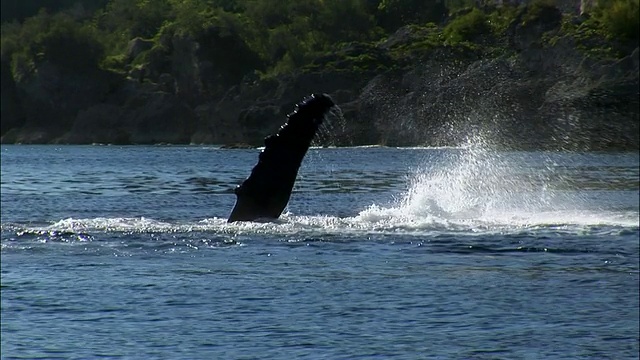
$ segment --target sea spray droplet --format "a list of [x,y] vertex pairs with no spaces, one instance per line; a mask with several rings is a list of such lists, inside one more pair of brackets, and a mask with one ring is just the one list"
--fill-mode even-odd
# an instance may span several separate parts
[[346,125],[346,120],[342,111],[338,105],[334,105],[325,115],[325,119],[318,129],[316,136],[312,141],[312,147],[326,147],[337,146],[346,143],[350,143],[351,139],[345,139]]

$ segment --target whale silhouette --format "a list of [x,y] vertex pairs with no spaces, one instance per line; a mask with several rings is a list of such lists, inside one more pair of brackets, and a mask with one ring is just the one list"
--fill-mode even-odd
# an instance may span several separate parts
[[244,221],[252,221],[258,219],[277,219],[287,205],[302,161],[319,127],[323,123],[326,114],[335,104],[328,94],[311,94],[296,105],[293,112],[287,115],[287,122],[280,128],[278,132],[265,138],[265,147],[259,155],[259,159],[248,178],[234,190],[237,197],[235,205],[229,217],[227,222]]

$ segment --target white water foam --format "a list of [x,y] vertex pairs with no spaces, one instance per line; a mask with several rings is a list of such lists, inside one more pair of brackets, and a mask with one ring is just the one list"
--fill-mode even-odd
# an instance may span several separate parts
[[339,217],[327,215],[301,216],[285,213],[278,220],[270,222],[239,222],[228,224],[224,218],[214,218],[193,222],[165,222],[147,218],[118,218],[64,219],[44,228],[32,229],[38,231],[65,231],[79,233],[94,231],[135,232],[188,232],[199,231],[230,235],[257,234],[293,235],[298,234],[343,235],[394,234],[426,236],[442,233],[464,235],[495,233],[516,233],[528,229],[553,228],[577,232],[584,231],[585,227],[609,226],[638,229],[638,211],[598,210],[577,192],[557,190],[568,188],[563,178],[554,173],[552,164],[542,164],[532,169],[532,164],[505,157],[503,153],[492,151],[484,142],[473,139],[448,158],[435,164],[428,164],[414,171],[408,182],[408,190],[393,205],[385,207],[374,204],[362,210],[354,217]]
[[176,234],[198,232],[220,235],[242,242],[246,239],[265,236],[274,236],[292,241],[298,241],[303,238],[341,239],[354,238],[374,238],[380,236],[394,236],[426,238],[444,235],[452,235],[458,237],[467,237],[552,232],[557,234],[578,235],[582,234],[617,235],[630,232],[637,232],[638,224],[631,214],[610,213],[612,214],[575,212],[529,213],[493,218],[484,218],[450,219],[427,214],[419,215],[406,213],[400,208],[382,208],[374,205],[364,210],[356,216],[343,218],[332,216],[296,216],[286,213],[279,220],[271,222],[239,222],[228,224],[224,218],[212,218],[190,223],[166,222],[143,218],[120,218],[64,219],[46,227],[29,229],[27,231],[43,234],[66,233],[87,234],[86,239],[90,240],[97,232],[136,233],[155,233]]
[[30,230],[81,233],[92,233],[96,231],[131,233],[155,232],[168,233],[208,232],[236,236],[272,235],[287,236],[303,235],[332,236],[400,235],[405,236],[432,236],[446,234],[469,236],[477,235],[519,233],[525,230],[549,230],[577,234],[585,231],[589,232],[589,228],[603,226],[632,229],[638,227],[637,213],[610,213],[578,211],[518,212],[508,213],[490,212],[474,216],[464,217],[459,214],[434,214],[429,210],[419,214],[402,206],[385,208],[373,204],[354,217],[318,216],[297,216],[286,212],[279,220],[266,222],[237,222],[229,224],[225,218],[212,218],[194,222],[166,222],[145,218],[118,218],[64,219],[49,226]]

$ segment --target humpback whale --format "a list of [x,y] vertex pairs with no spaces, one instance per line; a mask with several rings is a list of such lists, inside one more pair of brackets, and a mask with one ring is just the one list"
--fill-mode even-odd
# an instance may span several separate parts
[[227,222],[244,221],[252,221],[258,219],[275,219],[279,217],[288,203],[297,176],[298,170],[319,127],[323,122],[326,114],[335,104],[328,94],[312,94],[297,104],[292,112],[288,114],[286,123],[280,127],[278,132],[265,138],[265,146],[259,155],[259,161],[252,170],[250,176],[239,185],[234,191],[237,197],[235,205],[229,217]]

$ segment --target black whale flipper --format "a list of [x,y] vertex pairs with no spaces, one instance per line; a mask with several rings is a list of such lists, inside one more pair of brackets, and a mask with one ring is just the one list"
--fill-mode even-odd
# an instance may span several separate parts
[[287,116],[288,120],[279,130],[277,134],[265,137],[265,147],[259,155],[259,160],[246,180],[234,190],[237,197],[236,203],[227,222],[242,221],[250,221],[260,218],[274,219],[278,218],[288,203],[301,163],[312,141],[327,112],[335,105],[331,98],[325,94],[313,94],[297,104],[293,112]]

